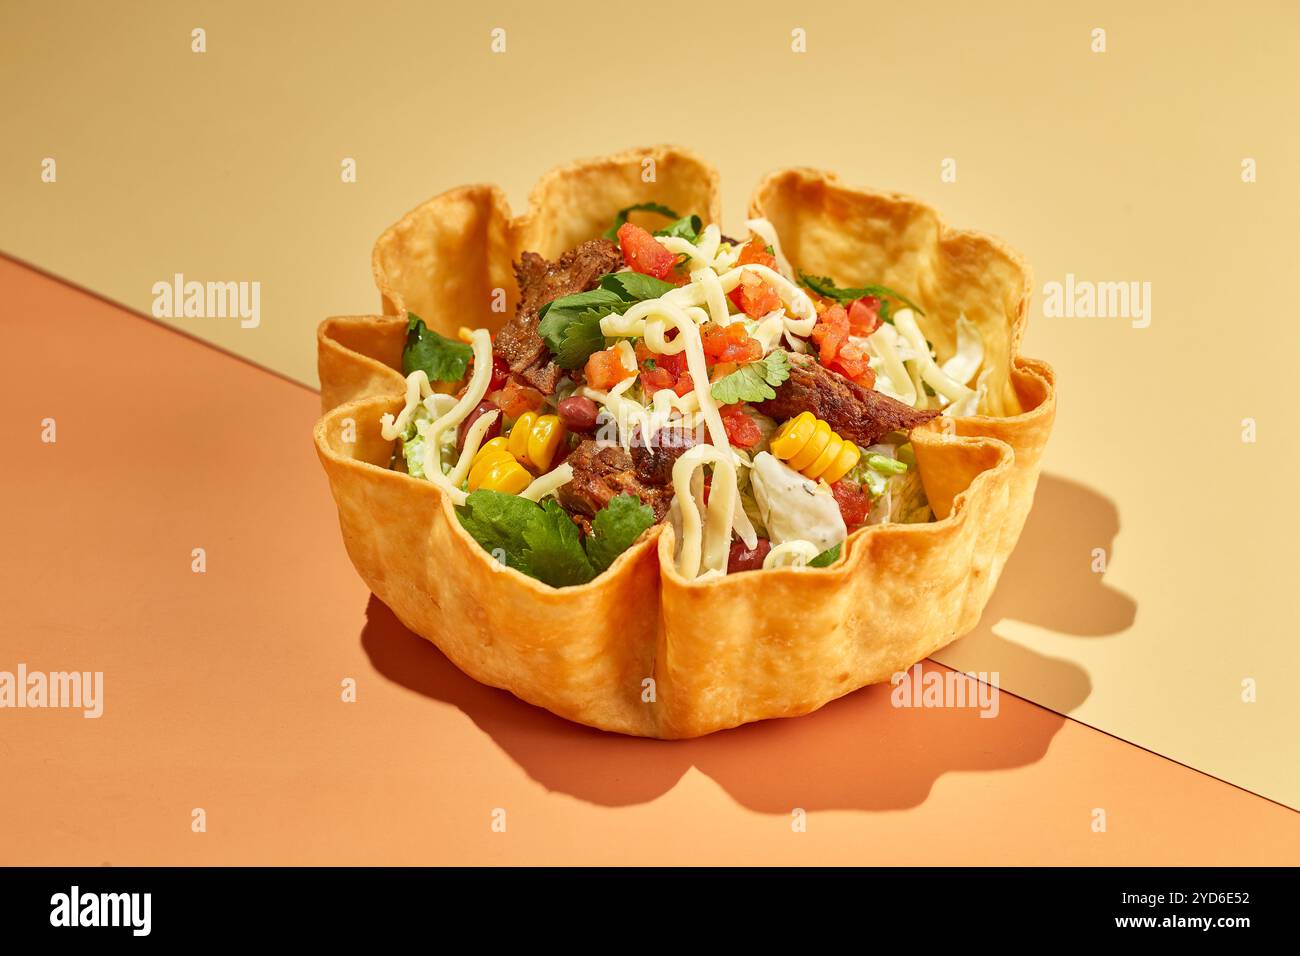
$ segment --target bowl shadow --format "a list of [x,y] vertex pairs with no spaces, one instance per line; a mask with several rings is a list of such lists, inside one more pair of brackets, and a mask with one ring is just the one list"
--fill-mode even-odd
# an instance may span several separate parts
[[[896,707],[890,702],[893,689],[887,683],[863,688],[803,717],[763,721],[688,741],[658,741],[607,733],[575,724],[466,677],[434,645],[405,628],[382,602],[371,596],[360,641],[377,672],[412,691],[460,709],[532,778],[548,788],[600,805],[621,806],[651,801],[669,790],[693,766],[721,785],[738,803],[757,812],[789,813],[792,808],[886,810],[919,806],[942,774],[960,771],[988,772],[1029,765],[1041,759],[1066,717],[1003,693],[994,719],[984,718],[976,707]],[[1107,548],[1119,525],[1114,504],[1081,485],[1044,475],[1019,548],[1008,562],[990,606],[972,637],[1011,644],[992,634],[991,625],[1007,616],[1094,637],[1116,632],[1132,621],[1135,603],[1105,586],[1099,574],[1060,573],[1076,534]],[[1019,664],[1048,672],[1052,685],[1068,688],[1075,707],[1091,690],[1087,673],[1075,664],[1012,645]],[[1047,575],[1058,597],[1051,601],[1040,592]],[[922,673],[946,673],[944,665],[926,660]],[[1073,528],[1063,541],[1058,529]]]
[[1083,484],[1044,474],[1040,480],[1034,507],[979,624],[958,642],[936,653],[938,661],[970,671],[997,671],[1000,686],[1034,687],[1034,698],[1060,713],[1071,713],[1092,693],[1089,674],[1073,663],[1043,654],[998,633],[1008,620],[1031,625],[1067,638],[1113,638],[1128,630],[1135,620],[1138,605],[1130,596],[1106,584],[1104,574],[1093,570],[1094,549],[1102,548],[1110,561],[1120,526],[1116,505]]

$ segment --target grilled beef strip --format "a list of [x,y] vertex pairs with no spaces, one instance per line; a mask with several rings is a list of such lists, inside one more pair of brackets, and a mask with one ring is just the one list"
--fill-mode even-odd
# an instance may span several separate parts
[[638,474],[633,456],[618,445],[602,445],[591,438],[581,442],[566,459],[573,468],[573,479],[557,490],[557,499],[586,533],[590,533],[590,519],[614,497],[625,493],[635,496],[652,509],[655,521],[661,521],[667,513],[672,497],[671,486],[644,481]]
[[503,357],[514,376],[546,395],[554,394],[557,382],[565,373],[552,361],[550,352],[537,331],[539,309],[554,299],[592,289],[603,275],[616,271],[624,263],[618,245],[604,238],[585,242],[552,262],[533,252],[524,252],[514,268],[521,293],[516,314],[494,336],[494,351]]
[[639,426],[634,430],[631,444],[631,457],[636,475],[644,483],[654,486],[667,486],[671,484],[673,467],[680,456],[696,444],[694,432],[681,427],[665,426],[655,433],[651,442],[641,442]]
[[790,377],[776,389],[776,397],[757,406],[760,411],[778,420],[790,419],[807,410],[825,421],[842,437],[862,446],[874,445],[880,438],[892,431],[908,431],[936,417],[940,413],[935,410],[920,411],[876,391],[862,386],[827,368],[808,355],[791,354],[790,359]]

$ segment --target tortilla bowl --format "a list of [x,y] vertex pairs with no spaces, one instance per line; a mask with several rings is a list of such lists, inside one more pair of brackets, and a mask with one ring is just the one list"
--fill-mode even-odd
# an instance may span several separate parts
[[849,535],[839,560],[826,569],[783,568],[689,581],[675,570],[672,525],[655,525],[604,573],[586,585],[555,589],[498,562],[461,527],[451,502],[436,485],[388,468],[395,444],[380,437],[380,416],[401,410],[405,385],[400,369],[409,309],[445,336],[466,325],[498,329],[519,298],[511,264],[527,249],[551,258],[604,230],[621,208],[650,200],[717,222],[720,208],[717,173],[684,149],[656,146],[574,164],[547,174],[532,192],[529,211],[513,218],[500,189],[473,185],[443,193],[408,214],[378,240],[373,260],[385,315],[329,318],[317,330],[323,412],[313,436],[337,506],[346,549],[363,580],[408,628],[432,642],[468,675],[568,719],[605,730],[661,738],[690,738],[761,719],[802,715],[867,684],[885,681],[971,630],[979,620],[1031,506],[1055,407],[1054,375],[1047,364],[1018,355],[1032,290],[1028,268],[1018,255],[989,236],[948,229],[930,207],[902,196],[846,188],[832,175],[799,168],[772,174],[758,186],[749,213],[771,220],[794,267],[850,285],[870,281],[897,288],[924,308],[921,327],[940,352],[953,347],[956,315],[963,313],[982,331],[989,377],[983,415],[935,420],[911,433],[919,472],[935,516],[930,523],[869,525]]

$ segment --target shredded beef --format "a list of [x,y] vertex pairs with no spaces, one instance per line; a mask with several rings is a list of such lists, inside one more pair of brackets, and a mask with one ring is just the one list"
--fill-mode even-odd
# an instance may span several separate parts
[[694,433],[684,428],[665,427],[656,432],[649,443],[641,442],[639,427],[634,431],[631,446],[631,456],[637,477],[648,484],[664,486],[671,484],[673,467],[680,456],[696,443]]
[[652,508],[656,522],[662,520],[668,510],[672,496],[671,488],[663,484],[650,483],[639,477],[632,456],[618,445],[602,445],[589,438],[580,443],[567,459],[574,472],[572,480],[556,490],[559,503],[574,516],[585,530],[589,530],[589,523],[581,518],[591,518],[615,496],[624,493],[633,495]]
[[598,239],[585,242],[552,262],[533,252],[524,252],[515,268],[520,294],[516,315],[497,332],[494,341],[494,351],[503,357],[512,373],[528,385],[548,395],[554,393],[558,380],[565,374],[551,359],[550,352],[537,332],[538,312],[545,304],[563,296],[593,289],[601,277],[622,267],[622,258],[618,246],[609,240]]
[[791,418],[807,410],[825,421],[841,436],[863,446],[871,445],[893,430],[907,431],[936,417],[939,411],[919,411],[879,392],[864,387],[823,366],[809,355],[791,355],[790,375],[786,382],[776,388],[776,398],[757,406],[763,413],[779,420]]

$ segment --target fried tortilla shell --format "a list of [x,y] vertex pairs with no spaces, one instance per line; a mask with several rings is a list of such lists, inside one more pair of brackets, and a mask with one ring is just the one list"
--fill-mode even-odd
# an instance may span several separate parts
[[[787,256],[798,268],[848,284],[877,281],[912,297],[927,313],[922,326],[942,354],[953,345],[956,315],[963,310],[984,334],[992,390],[984,415],[934,421],[912,432],[918,468],[937,519],[929,523],[869,526],[851,535],[830,569],[784,568],[704,580],[685,580],[675,570],[672,526],[656,525],[594,582],[556,590],[499,563],[462,529],[449,499],[434,485],[388,468],[394,447],[380,435],[379,416],[403,406],[400,356],[408,308],[446,335],[462,325],[499,326],[506,313],[491,312],[492,288],[503,288],[512,309],[518,295],[510,264],[526,248],[551,257],[603,231],[619,209],[651,199],[716,222],[719,208],[717,175],[687,152],[660,146],[573,165],[545,176],[532,195],[530,211],[514,220],[494,187],[469,187],[432,199],[384,234],[375,250],[376,275],[387,316],[328,318],[318,330],[318,351],[324,411],[313,436],[336,502],[347,551],[365,582],[408,628],[433,642],[466,674],[571,720],[615,732],[665,738],[693,737],[756,720],[807,713],[866,684],[886,680],[975,627],[1028,512],[1055,405],[1051,368],[1016,354],[1028,308],[1029,276],[1019,257],[988,237],[948,230],[931,209],[909,199],[845,189],[831,176],[798,169],[768,177],[755,194],[750,211],[773,221]],[[646,158],[655,159],[657,182],[642,182]]]
[[[1055,417],[1055,380],[1049,365],[1017,353],[1027,322],[1032,289],[1032,271],[1020,255],[990,235],[948,228],[934,209],[907,196],[846,188],[834,174],[799,168],[772,173],[758,185],[751,198],[749,216],[767,218],[775,228],[791,266],[809,275],[830,276],[842,286],[884,285],[914,300],[926,313],[917,322],[942,357],[955,351],[957,317],[963,315],[977,326],[984,344],[982,371],[989,370],[988,391],[978,415],[943,420],[940,424],[960,436],[994,438],[1008,443],[1015,453],[1013,496],[1004,530],[1007,545],[997,565],[999,571],[1017,540],[1032,503],[1044,450]],[[922,477],[937,514],[943,514],[956,489],[945,476],[922,467]]]

